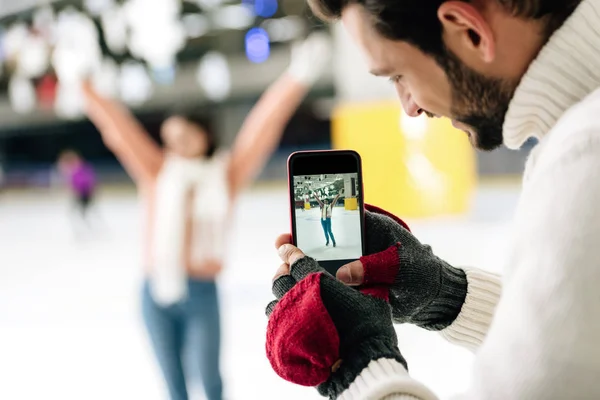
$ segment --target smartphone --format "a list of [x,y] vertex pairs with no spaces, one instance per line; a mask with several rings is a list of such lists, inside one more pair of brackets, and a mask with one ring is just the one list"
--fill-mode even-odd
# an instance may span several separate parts
[[292,237],[293,243],[307,255],[316,259],[332,276],[342,266],[361,257],[365,252],[364,226],[363,184],[360,155],[356,152],[348,150],[335,150],[331,151],[304,151],[292,153],[288,159],[288,180]]

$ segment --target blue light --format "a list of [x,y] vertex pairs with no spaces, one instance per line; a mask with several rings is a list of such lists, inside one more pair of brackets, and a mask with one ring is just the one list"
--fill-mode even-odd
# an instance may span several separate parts
[[277,0],[255,0],[254,8],[256,15],[266,18],[272,17],[277,12],[278,6]]
[[258,16],[265,18],[269,18],[275,15],[278,9],[278,4],[277,0],[243,0],[241,3],[253,9],[254,13]]
[[267,60],[270,54],[270,40],[266,31],[261,28],[252,28],[245,34],[245,49],[247,58],[254,63],[261,63]]

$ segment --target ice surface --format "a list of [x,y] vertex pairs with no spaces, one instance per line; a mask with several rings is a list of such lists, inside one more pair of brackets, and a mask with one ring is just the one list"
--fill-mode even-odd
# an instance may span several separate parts
[[358,259],[362,254],[361,241],[360,212],[356,211],[345,210],[344,207],[335,207],[332,212],[332,232],[337,245],[334,249],[332,241],[327,245],[324,231],[321,224],[321,210],[317,207],[313,207],[312,209],[303,211],[300,209],[295,209],[298,243],[298,247],[304,251],[304,253],[318,260]]
[[[132,399],[157,400],[165,398],[161,378],[148,347],[138,311],[139,290],[142,277],[140,242],[139,206],[134,192],[107,192],[98,199],[98,211],[103,223],[95,234],[75,235],[68,217],[69,201],[65,195],[41,192],[0,195],[0,399],[15,400],[27,399],[94,400]],[[254,191],[243,196],[238,204],[226,270],[220,280],[224,337],[223,348],[223,371],[228,399],[320,399],[313,389],[298,387],[281,380],[273,373],[265,356],[264,344],[266,321],[263,308],[272,299],[270,284],[273,273],[280,264],[273,245],[276,235],[289,231],[288,204],[285,187],[270,190]],[[415,222],[408,221],[416,235],[424,242],[431,244],[439,256],[456,265],[473,265],[493,270],[500,269],[507,244],[509,223],[516,197],[515,189],[496,189],[480,191],[470,216]],[[404,326],[398,328],[400,347],[409,364],[411,374],[428,385],[444,399],[468,386],[472,357],[467,351],[451,346],[434,333]],[[334,231],[337,235],[339,226],[334,225]]]

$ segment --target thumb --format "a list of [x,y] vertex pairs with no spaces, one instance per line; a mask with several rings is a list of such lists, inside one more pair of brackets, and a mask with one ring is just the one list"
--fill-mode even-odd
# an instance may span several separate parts
[[359,259],[343,266],[337,271],[336,276],[340,281],[348,285],[356,286],[362,284],[364,279],[364,268],[363,264]]
[[296,261],[300,259],[305,257],[305,254],[301,250],[294,246],[290,244],[284,244],[278,248],[278,253],[282,261],[288,265],[292,265]]

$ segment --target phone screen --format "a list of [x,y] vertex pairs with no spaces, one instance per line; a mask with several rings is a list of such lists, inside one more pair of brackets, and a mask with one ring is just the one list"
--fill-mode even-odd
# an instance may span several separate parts
[[318,260],[322,266],[332,273],[345,264],[361,257],[364,253],[362,181],[360,166],[360,158],[357,153],[348,151],[327,151],[323,152],[299,152],[290,157],[289,173],[290,195],[292,206],[292,226],[294,242],[305,254]]

